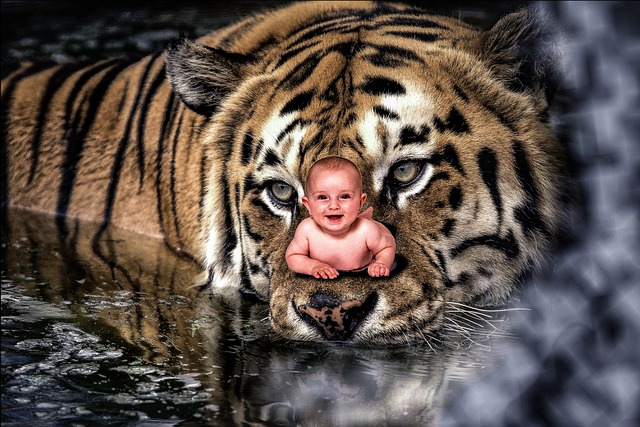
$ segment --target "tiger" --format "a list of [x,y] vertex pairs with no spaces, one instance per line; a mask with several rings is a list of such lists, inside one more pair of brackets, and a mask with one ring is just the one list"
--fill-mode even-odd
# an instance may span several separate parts
[[[345,342],[360,345],[404,345],[417,342],[435,342],[453,314],[474,307],[497,305],[509,300],[523,276],[548,258],[563,224],[566,174],[563,150],[553,130],[552,103],[560,69],[553,28],[535,9],[525,8],[506,14],[485,30],[454,18],[434,14],[412,5],[371,2],[296,2],[255,14],[197,39],[179,38],[163,50],[139,59],[111,58],[92,63],[28,64],[2,72],[2,150],[1,201],[4,212],[28,210],[53,214],[59,232],[65,235],[77,219],[160,238],[174,251],[194,260],[203,271],[197,278],[203,292],[238,292],[268,302],[270,326],[279,337],[296,341]],[[367,210],[391,231],[396,241],[396,266],[389,277],[375,278],[349,272],[334,280],[320,280],[289,271],[284,254],[298,224],[309,215],[302,207],[305,174],[317,160],[330,156],[346,157],[361,170]]]

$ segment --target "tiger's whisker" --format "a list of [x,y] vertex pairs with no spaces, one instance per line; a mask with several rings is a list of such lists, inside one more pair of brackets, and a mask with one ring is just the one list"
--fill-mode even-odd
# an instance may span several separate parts
[[463,307],[471,311],[477,312],[488,313],[499,313],[517,311],[529,311],[530,309],[523,307],[517,307],[497,309],[485,309],[464,304],[450,301],[445,301],[445,304]]

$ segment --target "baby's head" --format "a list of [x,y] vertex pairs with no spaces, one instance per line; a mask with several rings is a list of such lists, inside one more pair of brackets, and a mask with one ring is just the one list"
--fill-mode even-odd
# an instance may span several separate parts
[[341,157],[333,156],[324,158],[313,164],[307,175],[305,185],[305,195],[302,199],[302,203],[306,206],[315,222],[327,232],[338,234],[348,231],[350,225],[355,221],[366,198],[366,194],[362,194],[362,179],[358,168],[350,161]]
[[337,156],[329,156],[321,159],[315,162],[308,171],[305,182],[305,193],[309,194],[314,185],[318,180],[318,176],[323,172],[344,172],[348,183],[358,194],[362,193],[362,180],[360,172],[353,162],[345,158]]

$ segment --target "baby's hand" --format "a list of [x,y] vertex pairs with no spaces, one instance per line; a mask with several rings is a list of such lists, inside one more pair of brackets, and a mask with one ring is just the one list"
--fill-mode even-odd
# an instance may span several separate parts
[[390,272],[390,268],[384,264],[380,262],[372,262],[368,267],[368,274],[372,277],[374,277],[389,276]]
[[338,275],[338,271],[334,268],[327,264],[322,263],[313,267],[311,273],[315,278],[330,279],[335,279]]

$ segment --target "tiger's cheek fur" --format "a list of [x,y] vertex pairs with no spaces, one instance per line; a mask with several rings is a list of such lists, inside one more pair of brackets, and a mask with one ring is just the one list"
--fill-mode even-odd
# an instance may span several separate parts
[[253,290],[260,296],[268,295],[271,299],[271,285],[273,278],[274,270],[283,268],[283,262],[286,249],[294,234],[283,220],[274,216],[260,203],[258,195],[253,195],[245,200],[243,204],[245,208],[242,221],[243,251],[242,272],[243,288],[247,290]]

